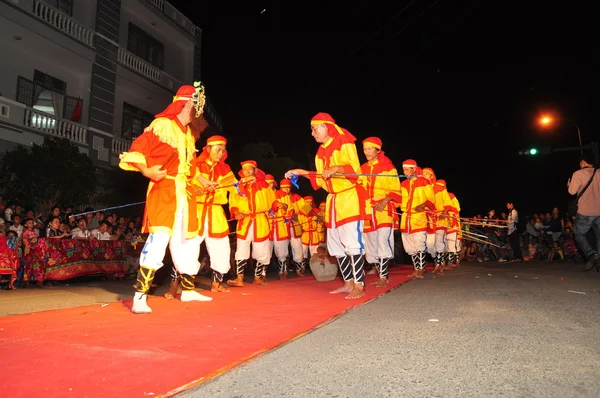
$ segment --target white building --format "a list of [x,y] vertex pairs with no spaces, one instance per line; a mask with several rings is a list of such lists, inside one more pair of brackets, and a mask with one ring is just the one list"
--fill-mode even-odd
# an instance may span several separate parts
[[[178,87],[200,79],[201,30],[166,0],[0,0],[0,154],[19,144],[30,146],[34,143],[41,144],[46,135],[68,138],[90,156],[95,165],[102,168],[118,164],[118,154],[128,149],[131,142],[151,121],[154,114],[162,111],[171,100]],[[218,132],[222,130],[221,120],[208,100],[205,115],[211,130]]]

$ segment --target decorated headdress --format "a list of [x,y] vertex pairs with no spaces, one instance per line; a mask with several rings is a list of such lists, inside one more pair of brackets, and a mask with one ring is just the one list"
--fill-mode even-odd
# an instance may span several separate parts
[[202,115],[206,101],[205,90],[203,84],[200,82],[194,82],[194,85],[185,85],[180,87],[173,99],[172,103],[168,105],[164,111],[154,116],[157,118],[165,117],[171,119],[175,118],[182,110],[185,105],[188,101],[193,101],[196,112],[196,118],[198,118]]
[[417,163],[415,160],[411,159],[407,159],[402,163],[402,167],[407,167],[416,168],[416,174],[417,176],[421,175],[422,171],[421,170],[417,165]]

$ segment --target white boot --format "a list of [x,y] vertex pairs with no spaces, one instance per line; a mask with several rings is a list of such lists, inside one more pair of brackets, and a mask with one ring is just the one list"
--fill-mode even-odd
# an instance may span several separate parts
[[212,297],[205,296],[199,293],[194,290],[187,290],[182,292],[181,297],[181,301],[183,302],[196,301],[202,301],[206,302],[212,300]]
[[146,293],[136,292],[133,299],[133,304],[131,310],[133,313],[140,314],[148,314],[152,312],[152,310],[147,304],[147,297]]

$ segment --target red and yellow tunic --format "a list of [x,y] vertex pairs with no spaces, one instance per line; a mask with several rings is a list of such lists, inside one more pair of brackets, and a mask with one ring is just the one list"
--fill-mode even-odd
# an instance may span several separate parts
[[[229,192],[231,196],[237,193],[234,185],[238,181],[228,165],[222,162],[214,164],[208,159],[201,161],[198,159],[195,164],[197,173],[214,182],[219,182],[220,184],[214,192],[207,192],[196,197],[198,210],[199,234],[203,235],[206,222],[208,222],[208,236],[214,238],[220,238],[228,236],[230,231],[226,215],[223,206],[228,203],[227,193]],[[198,180],[194,178],[194,185],[203,186]]]
[[310,246],[316,246],[321,242],[321,238],[319,234],[318,228],[319,224],[317,221],[318,217],[318,209],[313,208],[306,214],[300,211],[299,218],[303,228],[302,239],[302,244]]
[[[384,227],[393,228],[397,226],[398,217],[396,213],[396,208],[400,206],[402,199],[400,195],[401,190],[399,177],[383,177],[379,175],[387,175],[398,176],[397,170],[388,158],[380,153],[377,159],[366,163],[361,166],[361,170],[363,174],[379,174],[376,176],[369,176],[365,177],[365,186],[370,203],[371,209],[370,217],[365,221],[364,232],[371,232]],[[392,199],[387,206],[387,210],[381,211],[377,211],[374,207],[377,203],[386,198]]]
[[320,220],[317,224],[317,230],[319,238],[319,242],[321,243],[325,243],[326,241],[325,237],[326,231],[326,226],[325,226],[323,221],[325,218],[325,212],[319,210],[317,214]]
[[446,233],[451,233],[458,232],[459,237],[462,237],[461,227],[460,220],[460,204],[456,196],[452,193],[448,193],[449,197],[451,201],[451,205],[448,210],[449,218],[449,226]]
[[[305,202],[302,196],[291,192],[290,197],[290,201],[291,207],[295,214],[300,214],[301,210],[306,206]],[[291,237],[296,238],[301,238],[303,234],[303,226],[297,217],[296,220],[292,221],[291,232]]]
[[295,213],[291,203],[291,196],[281,190],[275,192],[276,199],[279,203],[287,205],[287,210],[282,209],[284,208],[274,210],[274,215],[271,219],[272,227],[272,235],[271,239],[275,241],[281,241],[290,239],[291,233],[291,221]]
[[270,239],[271,231],[268,213],[271,209],[275,213],[279,203],[276,199],[275,192],[264,180],[258,180],[251,184],[245,184],[241,190],[245,196],[241,196],[238,192],[230,196],[230,211],[233,216],[237,212],[246,216],[237,222],[236,234],[237,238],[246,240],[248,234],[250,225],[253,224],[254,242],[260,242]]
[[130,150],[120,155],[120,168],[130,171],[139,171],[135,164],[140,164],[150,167],[161,164],[167,172],[167,176],[158,182],[150,181],[147,192],[142,232],[164,232],[172,235],[176,212],[179,205],[184,205],[184,224],[186,228],[185,238],[190,239],[198,235],[198,225],[196,203],[191,184],[194,173],[192,165],[196,157],[195,141],[189,128],[182,125],[176,117],[172,118],[161,117],[154,120],[132,144]]
[[401,183],[401,209],[403,213],[401,219],[400,231],[404,233],[413,233],[427,231],[428,222],[426,211],[416,212],[414,208],[424,203],[431,210],[435,210],[435,199],[432,185],[425,177],[417,177],[415,178],[408,178]]
[[350,222],[366,219],[366,193],[359,177],[334,177],[327,180],[322,179],[320,175],[324,170],[334,166],[342,166],[344,174],[360,174],[360,165],[355,145],[344,140],[341,135],[330,139],[319,147],[315,159],[316,171],[317,175],[311,173],[309,176],[314,189],[322,188],[329,193],[326,200],[325,226],[331,229],[334,221],[336,226],[340,226]]
[[435,231],[441,230],[446,231],[450,224],[450,220],[448,216],[442,219],[440,219],[438,215],[444,211],[450,212],[452,209],[452,201],[447,191],[445,184],[437,182],[433,185],[433,189],[435,197],[435,212],[432,217],[433,225]]

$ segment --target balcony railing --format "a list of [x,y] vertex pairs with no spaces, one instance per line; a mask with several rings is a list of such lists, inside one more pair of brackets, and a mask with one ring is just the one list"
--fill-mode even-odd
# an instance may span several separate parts
[[122,153],[128,151],[131,145],[131,140],[126,140],[114,138],[112,140],[112,152],[113,156],[118,156]]
[[162,71],[148,62],[123,48],[119,47],[118,50],[118,61],[122,64],[144,76],[160,84],[161,79],[161,75]]
[[40,19],[49,24],[62,31],[68,35],[90,47],[93,47],[94,41],[94,31],[88,29],[79,24],[69,16],[40,0],[34,0],[33,5],[33,14]]
[[25,108],[23,126],[27,127],[58,137],[67,139],[76,143],[87,145],[87,128],[84,126],[65,119],[58,118],[53,115],[42,112],[32,108]]
[[151,4],[176,23],[193,36],[195,36],[196,32],[196,25],[188,18],[175,7],[165,0],[146,0]]

